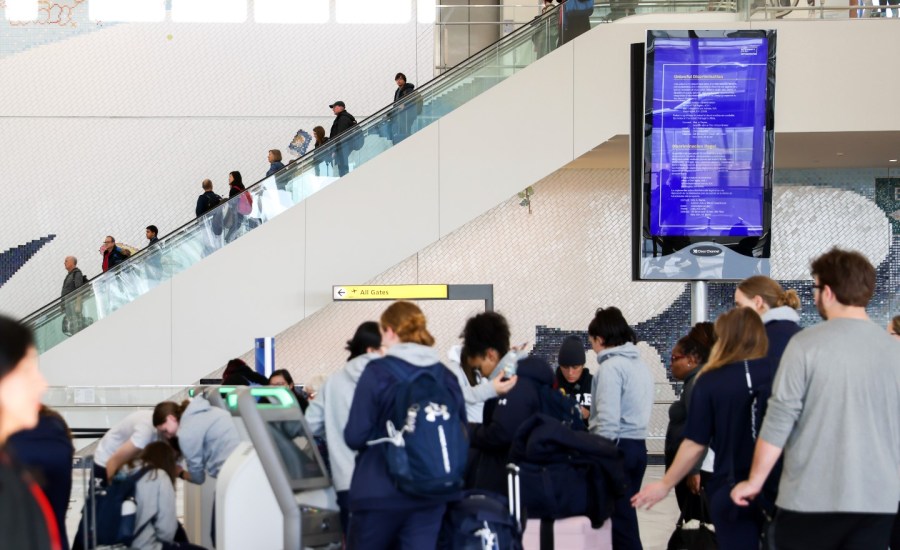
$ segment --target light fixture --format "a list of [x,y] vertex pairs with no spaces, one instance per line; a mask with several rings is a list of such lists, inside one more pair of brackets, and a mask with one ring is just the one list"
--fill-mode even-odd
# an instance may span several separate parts
[[320,24],[328,22],[330,15],[329,0],[254,0],[254,18],[257,23],[308,24]]
[[381,0],[377,2],[370,0],[336,0],[336,19],[338,23],[353,24],[400,24],[409,22],[411,15],[411,0]]
[[416,6],[417,22],[421,24],[433,24],[436,19],[436,0],[417,0]]
[[126,2],[119,0],[91,0],[88,4],[89,19],[93,21],[114,22],[159,22],[165,20],[165,0],[130,0]]
[[177,22],[218,23],[241,23],[247,20],[247,0],[172,0],[172,21]]
[[6,0],[5,18],[9,21],[17,21],[21,22],[30,21],[34,21],[38,19],[38,0]]
[[898,159],[889,159],[889,162],[894,163],[898,162]]

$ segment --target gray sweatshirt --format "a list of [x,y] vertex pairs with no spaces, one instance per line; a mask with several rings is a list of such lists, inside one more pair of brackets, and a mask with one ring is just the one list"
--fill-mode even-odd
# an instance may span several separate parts
[[641,361],[637,347],[631,342],[601,351],[597,357],[599,366],[592,382],[592,407],[589,422],[590,432],[615,441],[622,439],[644,440],[647,436],[647,429],[654,400],[655,389],[652,375],[648,367]]
[[311,401],[306,413],[306,421],[315,435],[324,435],[327,441],[329,458],[331,465],[335,491],[349,491],[355,464],[356,452],[347,447],[343,436],[357,383],[367,364],[372,360],[381,357],[377,352],[358,356],[349,362],[340,370],[331,375],[323,385],[315,399]]
[[176,506],[176,495],[174,486],[168,475],[162,470],[155,469],[146,472],[136,484],[135,495],[137,509],[135,522],[136,536],[132,543],[131,547],[137,550],[162,550],[162,541],[172,542],[177,529]]
[[230,414],[222,409],[212,407],[204,397],[196,396],[181,416],[177,433],[178,440],[192,483],[203,484],[206,471],[213,477],[217,477],[222,466],[234,449],[238,446],[240,439]]
[[760,437],[771,444],[784,449],[784,464],[777,501],[779,508],[800,512],[896,513],[900,494],[900,343],[871,321],[840,318],[828,321],[799,332],[788,343],[776,375]]

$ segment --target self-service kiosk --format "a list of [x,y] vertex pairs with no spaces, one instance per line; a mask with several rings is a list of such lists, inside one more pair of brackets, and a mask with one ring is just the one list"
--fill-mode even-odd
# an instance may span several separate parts
[[237,412],[250,438],[238,446],[223,466],[217,484],[215,502],[217,550],[231,550],[251,548],[262,550],[298,550],[308,548],[340,548],[341,530],[336,496],[322,458],[293,393],[286,387],[248,387],[229,393],[224,399],[227,410]]

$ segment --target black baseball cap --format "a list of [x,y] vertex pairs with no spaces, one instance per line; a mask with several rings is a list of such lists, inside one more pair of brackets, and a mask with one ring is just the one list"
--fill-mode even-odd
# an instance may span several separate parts
[[334,108],[335,106],[339,106],[345,108],[346,108],[346,106],[344,102],[339,100],[340,101],[335,101],[333,104],[329,105],[329,108]]

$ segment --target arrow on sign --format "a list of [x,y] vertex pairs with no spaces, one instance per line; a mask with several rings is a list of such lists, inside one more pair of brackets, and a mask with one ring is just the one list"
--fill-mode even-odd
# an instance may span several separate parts
[[337,294],[341,297],[343,297],[345,294],[346,293],[344,289],[342,288],[340,288],[337,292]]

